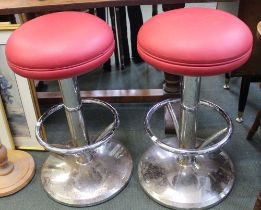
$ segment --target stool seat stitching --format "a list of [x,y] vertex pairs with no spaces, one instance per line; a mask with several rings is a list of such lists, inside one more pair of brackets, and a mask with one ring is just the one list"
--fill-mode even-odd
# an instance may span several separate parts
[[41,68],[31,68],[19,66],[18,65],[13,63],[8,60],[8,64],[12,67],[18,68],[18,69],[26,71],[31,71],[33,72],[38,70],[41,71],[46,72],[51,71],[49,72],[57,71],[61,71],[72,68],[78,67],[94,61],[101,57],[112,50],[113,48],[114,50],[115,45],[114,40],[110,45],[112,46],[105,51],[104,51],[100,54],[93,58],[83,62],[76,64],[64,67],[54,68],[47,68],[49,69]]
[[238,61],[242,60],[246,57],[247,57],[251,54],[252,50],[252,48],[250,49],[245,53],[239,57],[235,59],[229,60],[231,61],[227,61],[216,63],[211,64],[197,63],[185,63],[173,61],[167,60],[151,54],[149,53],[140,46],[140,44],[138,44],[138,47],[140,51],[148,56],[149,56],[154,59],[165,63],[172,64],[176,65],[190,67],[188,66],[195,67],[211,67],[220,66],[228,64],[231,64]]

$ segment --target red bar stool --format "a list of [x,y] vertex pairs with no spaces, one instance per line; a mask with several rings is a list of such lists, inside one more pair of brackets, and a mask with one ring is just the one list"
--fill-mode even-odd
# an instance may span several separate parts
[[[55,200],[61,203],[72,206],[88,206],[97,204],[105,201],[111,198],[121,191],[128,182],[131,175],[132,167],[132,160],[130,155],[126,148],[116,141],[111,140],[119,124],[119,119],[117,111],[108,103],[98,100],[90,99],[81,101],[76,76],[89,72],[93,70],[105,62],[112,54],[114,50],[114,40],[112,31],[104,21],[90,14],[78,12],[60,12],[42,16],[32,20],[24,24],[12,34],[6,46],[6,52],[8,63],[14,72],[26,78],[41,80],[58,80],[64,103],[54,106],[41,116],[36,125],[36,135],[40,144],[48,150],[52,152],[43,165],[41,173],[41,178],[44,190]],[[70,144],[66,145],[48,144],[41,136],[41,128],[45,120],[59,110],[64,108],[65,110],[71,136]],[[91,103],[103,106],[113,113],[114,120],[104,131],[100,133],[96,139],[89,139],[82,111],[82,103]]]
[[[251,54],[252,46],[252,37],[251,32],[245,24],[236,17],[222,11],[204,8],[185,8],[163,13],[152,18],[143,25],[138,34],[138,50],[144,61],[165,72],[183,76],[181,101],[169,99],[154,105],[149,111],[145,119],[145,129],[154,145],[144,153],[139,163],[138,172],[140,184],[146,193],[157,202],[170,208],[185,209],[198,209],[205,208],[215,205],[227,196],[231,190],[235,179],[233,164],[228,155],[221,149],[230,137],[232,132],[232,123],[228,115],[218,106],[208,101],[199,100],[201,76],[208,76],[222,74],[232,71],[246,62]],[[206,139],[201,139],[196,136],[197,126],[197,112],[199,105],[210,107],[221,115],[227,123],[227,127],[214,134]],[[175,126],[177,137],[160,139],[151,131],[150,122],[153,113],[163,106],[167,106]],[[180,103],[180,119],[178,120],[173,107],[173,103]]]

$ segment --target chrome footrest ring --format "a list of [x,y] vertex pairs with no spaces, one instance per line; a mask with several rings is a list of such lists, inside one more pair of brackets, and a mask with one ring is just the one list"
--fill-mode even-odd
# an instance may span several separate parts
[[112,124],[108,130],[106,130],[105,134],[104,132],[101,139],[95,143],[89,145],[85,145],[81,147],[67,148],[55,146],[50,144],[46,143],[47,141],[43,139],[41,132],[41,129],[45,120],[57,111],[63,108],[65,108],[64,104],[59,104],[52,107],[45,112],[39,119],[36,124],[35,131],[37,139],[40,145],[41,145],[47,150],[58,154],[69,155],[80,153],[87,150],[93,150],[108,142],[111,139],[119,125],[119,115],[115,108],[112,107],[109,103],[96,99],[87,99],[82,101],[83,104],[97,104],[102,106],[108,109],[112,112],[114,119],[113,123]]
[[222,108],[215,104],[211,102],[204,100],[200,100],[199,104],[205,106],[212,108],[214,110],[220,114],[225,120],[227,124],[227,130],[225,135],[223,139],[212,145],[203,148],[195,149],[189,149],[177,148],[170,146],[166,144],[154,134],[150,127],[150,121],[153,114],[160,108],[168,104],[169,103],[178,103],[181,101],[178,99],[167,99],[156,104],[149,110],[145,118],[145,123],[144,121],[145,129],[145,130],[147,134],[153,142],[153,143],[157,145],[161,148],[165,150],[179,155],[188,156],[205,155],[203,154],[211,153],[221,148],[229,139],[232,133],[232,122],[229,116],[228,115]]

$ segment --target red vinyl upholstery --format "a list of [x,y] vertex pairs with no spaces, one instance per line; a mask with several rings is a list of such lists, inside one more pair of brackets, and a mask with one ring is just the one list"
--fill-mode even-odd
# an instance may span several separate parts
[[200,76],[217,75],[234,70],[246,62],[251,54],[253,38],[250,29],[240,19],[228,13],[218,10],[203,8],[184,8],[170,11],[157,15],[146,22],[141,28],[138,34],[138,51],[140,55],[146,62],[163,71],[173,74],[192,76]]
[[10,37],[6,46],[6,55],[8,64],[14,72],[26,78],[42,80],[53,80],[71,77],[83,74],[93,70],[105,62],[112,54],[114,50],[114,38],[113,33],[109,26],[102,20],[95,16],[86,13],[78,12],[59,12],[38,17],[24,24],[15,31]]

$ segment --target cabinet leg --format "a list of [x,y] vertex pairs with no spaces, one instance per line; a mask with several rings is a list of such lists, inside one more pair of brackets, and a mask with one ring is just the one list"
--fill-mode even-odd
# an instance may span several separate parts
[[250,79],[249,77],[245,77],[243,76],[241,81],[241,85],[239,98],[238,111],[238,117],[237,115],[236,121],[239,123],[243,122],[243,114],[247,100],[250,84]]
[[225,76],[225,83],[223,87],[223,88],[227,90],[230,89],[230,83],[229,85],[230,81],[231,75],[230,73],[226,73]]
[[255,120],[252,126],[249,131],[247,136],[247,140],[252,140],[252,138],[260,126],[261,120],[261,109],[260,109],[256,116]]

